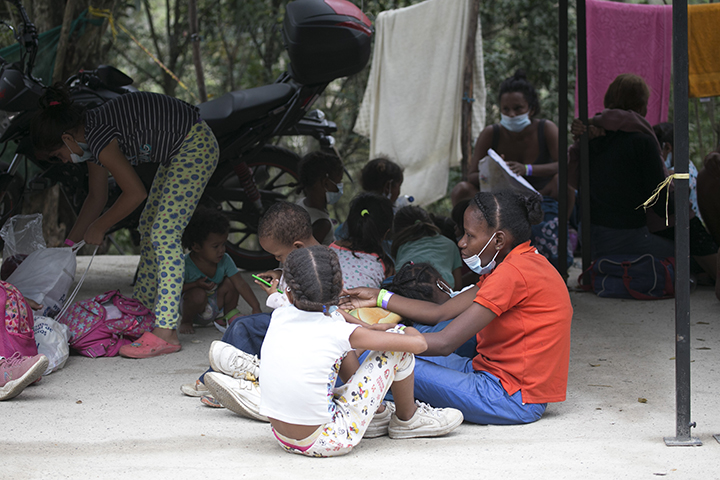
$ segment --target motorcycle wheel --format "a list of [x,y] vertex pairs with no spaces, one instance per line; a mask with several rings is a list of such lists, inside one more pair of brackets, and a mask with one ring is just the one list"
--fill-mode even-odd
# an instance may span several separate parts
[[[257,235],[258,222],[262,214],[252,203],[246,200],[243,190],[233,168],[234,162],[225,162],[218,167],[205,192],[206,201],[221,209],[230,221],[230,234],[225,249],[238,267],[247,270],[268,270],[277,267],[278,263],[275,258],[260,246]],[[252,177],[260,192],[263,211],[278,201],[286,201],[294,203],[300,196],[296,191],[299,184],[299,175],[297,169],[300,158],[297,154],[285,148],[273,146],[266,146],[252,159],[247,161]]]

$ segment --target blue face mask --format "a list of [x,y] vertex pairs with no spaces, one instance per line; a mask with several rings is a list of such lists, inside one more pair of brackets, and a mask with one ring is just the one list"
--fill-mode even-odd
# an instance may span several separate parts
[[465,263],[471,270],[479,275],[489,274],[495,268],[496,264],[495,260],[499,252],[497,250],[495,255],[491,261],[487,265],[483,266],[481,262],[480,256],[491,242],[495,235],[495,232],[493,234],[481,251],[479,253],[467,258],[462,258]]
[[76,141],[77,145],[84,151],[82,156],[75,154],[71,148],[67,144],[63,139],[63,141],[71,153],[71,158],[72,162],[76,164],[85,162],[93,158],[93,153],[89,150],[89,146],[85,143],[81,143]]
[[508,130],[516,133],[521,131],[531,124],[531,121],[529,117],[529,112],[514,117],[510,117],[503,114],[501,114],[501,125]]
[[343,194],[343,183],[341,182],[337,184],[336,183],[336,188],[337,186],[338,190],[337,192],[333,192],[327,191],[326,194],[326,199],[327,203],[332,205],[333,204],[337,203],[342,196]]

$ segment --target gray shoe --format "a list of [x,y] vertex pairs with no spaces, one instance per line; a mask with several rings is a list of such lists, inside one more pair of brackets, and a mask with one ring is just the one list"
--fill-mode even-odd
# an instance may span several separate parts
[[209,394],[209,390],[207,388],[200,380],[196,380],[196,382],[191,384],[183,384],[181,387],[181,392],[186,395],[192,397],[201,397]]
[[264,422],[270,422],[267,418],[259,413],[260,395],[260,388],[258,383],[240,378],[236,378],[220,373],[212,372],[205,375],[205,383],[215,399],[223,406],[239,415]]
[[[260,373],[260,362],[257,356],[249,354],[227,343],[220,341],[213,341],[209,351],[209,362],[214,371],[220,372],[235,378],[242,378],[250,380],[258,380]],[[248,377],[249,373],[253,378]]]
[[435,408],[416,400],[417,409],[412,418],[406,421],[401,420],[393,413],[388,429],[389,438],[398,439],[443,436],[458,427],[463,421],[463,415],[461,411],[453,408]]
[[388,435],[388,429],[392,415],[395,411],[395,404],[392,402],[384,402],[386,409],[381,413],[376,413],[373,417],[362,438],[374,438],[386,435]]

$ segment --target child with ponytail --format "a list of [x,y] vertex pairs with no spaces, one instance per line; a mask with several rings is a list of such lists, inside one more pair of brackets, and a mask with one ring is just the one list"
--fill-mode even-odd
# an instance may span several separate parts
[[[347,323],[337,306],[342,288],[342,274],[336,254],[324,245],[293,250],[287,257],[284,267],[287,297],[292,304],[275,310],[262,347],[259,386],[250,380],[241,380],[246,384],[237,388],[237,379],[215,372],[205,376],[209,389],[219,397],[229,394],[242,397],[244,406],[253,413],[253,418],[267,418],[281,447],[288,452],[317,457],[337,456],[349,453],[364,437],[388,434],[392,438],[434,437],[447,434],[462,423],[463,417],[457,409],[437,409],[415,401],[413,390],[414,353],[421,353],[426,347],[422,334],[413,328],[386,324],[368,327]],[[395,401],[394,407],[385,405],[378,411],[383,398],[391,388]],[[359,364],[355,349],[371,350],[363,363]],[[342,387],[334,388],[338,374],[346,382]]]
[[392,201],[378,194],[368,193],[361,193],[352,200],[346,223],[348,236],[344,239],[336,241],[329,246],[338,256],[342,270],[344,283],[346,288],[367,287],[379,287],[385,278],[393,274],[394,270],[392,260],[383,248],[384,241],[388,235],[392,225],[393,217]]
[[[134,358],[146,358],[175,352],[181,349],[177,331],[184,267],[181,236],[218,162],[219,149],[211,128],[200,118],[197,108],[172,97],[146,92],[138,92],[122,95],[90,111],[71,101],[67,90],[61,83],[48,89],[40,101],[42,109],[31,124],[31,138],[37,154],[67,163],[86,163],[88,171],[88,195],[68,238],[74,242],[83,240],[92,245],[99,245],[110,228],[129,215],[148,198],[139,223],[141,238],[141,258],[133,296],[155,312],[156,320],[154,331],[146,333],[134,343],[123,347],[119,354]],[[149,194],[133,166],[148,162],[160,163]],[[108,196],[108,178],[111,174],[122,192],[114,204],[104,211]]]
[[[454,319],[441,330],[423,334],[428,344],[423,356],[416,358],[415,379],[415,397],[436,406],[459,408],[467,420],[474,423],[502,425],[531,423],[541,418],[549,402],[562,402],[566,399],[570,345],[570,330],[573,311],[566,284],[549,261],[530,245],[531,227],[543,218],[539,196],[526,198],[512,192],[477,193],[465,211],[463,220],[464,234],[458,243],[464,262],[480,277],[477,284],[440,304],[407,298],[381,290],[365,288],[350,290],[346,308],[374,306],[380,297],[385,308],[404,317],[410,317],[420,323],[432,324]],[[474,336],[477,341],[476,355],[472,359],[451,353]]]

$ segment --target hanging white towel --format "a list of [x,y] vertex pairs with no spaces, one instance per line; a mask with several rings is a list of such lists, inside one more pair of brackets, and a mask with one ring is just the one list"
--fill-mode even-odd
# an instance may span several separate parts
[[[370,159],[383,155],[405,167],[402,192],[414,196],[416,204],[426,205],[446,195],[449,167],[458,165],[461,158],[461,112],[463,95],[462,74],[471,0],[428,0],[422,3],[400,9],[381,12],[375,22],[376,36],[370,75],[354,131],[370,139]],[[478,22],[476,41],[472,135],[475,139],[484,126],[486,92],[484,78],[481,30]]]

